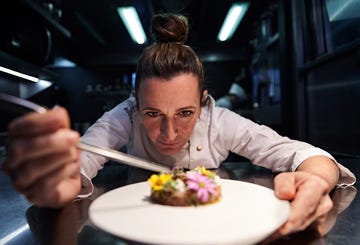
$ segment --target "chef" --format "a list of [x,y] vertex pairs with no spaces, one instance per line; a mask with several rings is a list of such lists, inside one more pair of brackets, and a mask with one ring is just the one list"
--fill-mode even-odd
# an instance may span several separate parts
[[190,168],[203,165],[207,168],[217,168],[227,157],[230,152],[246,157],[253,163],[280,172],[275,178],[274,189],[277,198],[291,201],[291,213],[289,219],[278,231],[281,236],[304,229],[332,208],[329,192],[337,185],[352,185],[355,181],[355,176],[346,168],[340,164],[328,152],[304,142],[296,141],[280,135],[268,127],[257,124],[227,109],[215,106],[215,102],[204,87],[204,73],[202,63],[191,47],[184,44],[188,33],[188,22],[183,16],[167,14],[153,16],[152,29],[156,42],[144,51],[138,62],[134,95],[107,112],[93,124],[81,138],[78,133],[70,129],[69,116],[64,108],[58,107],[43,114],[29,114],[17,119],[10,124],[8,134],[7,157],[2,167],[11,178],[16,189],[37,206],[62,207],[75,198],[91,194],[92,187],[91,180],[106,162],[105,158],[77,150],[78,141],[119,150],[124,145],[130,154],[166,165],[170,167],[179,166]]

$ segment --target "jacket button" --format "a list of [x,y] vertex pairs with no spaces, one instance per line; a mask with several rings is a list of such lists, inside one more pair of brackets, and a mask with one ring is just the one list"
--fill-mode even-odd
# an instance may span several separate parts
[[202,146],[197,146],[196,149],[197,151],[201,151],[202,150]]

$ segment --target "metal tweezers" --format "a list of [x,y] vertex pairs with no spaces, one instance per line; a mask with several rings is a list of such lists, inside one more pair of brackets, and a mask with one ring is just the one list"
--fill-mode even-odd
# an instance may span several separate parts
[[[89,144],[83,142],[79,142],[77,146],[79,149],[99,155],[105,157],[110,160],[122,163],[131,166],[157,172],[161,172],[166,173],[170,172],[170,168],[159,164],[124,153],[111,149],[97,146]],[[0,109],[3,110],[3,109],[10,112],[14,112],[23,114],[31,112],[45,113],[48,109],[44,107],[27,100],[0,92]]]

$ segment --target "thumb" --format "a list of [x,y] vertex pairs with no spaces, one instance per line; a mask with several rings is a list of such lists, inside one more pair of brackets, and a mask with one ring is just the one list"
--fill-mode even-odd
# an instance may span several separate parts
[[291,200],[295,197],[296,191],[296,186],[295,175],[296,174],[288,172],[290,173],[281,173],[276,176],[274,180],[274,189],[276,197],[283,200]]

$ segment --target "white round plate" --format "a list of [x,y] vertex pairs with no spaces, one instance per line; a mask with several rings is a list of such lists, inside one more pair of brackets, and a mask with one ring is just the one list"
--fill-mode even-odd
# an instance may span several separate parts
[[106,193],[94,200],[89,209],[89,217],[93,224],[99,228],[113,235],[130,240],[149,244],[178,245],[245,244],[254,244],[264,239],[276,230],[288,219],[290,211],[289,202],[277,199],[271,189],[258,185],[240,181],[222,179],[221,183],[222,187],[222,199],[217,203],[203,206],[191,207],[174,207],[155,204],[149,201],[150,189],[149,183],[145,182],[124,186]]

